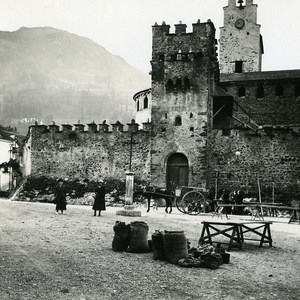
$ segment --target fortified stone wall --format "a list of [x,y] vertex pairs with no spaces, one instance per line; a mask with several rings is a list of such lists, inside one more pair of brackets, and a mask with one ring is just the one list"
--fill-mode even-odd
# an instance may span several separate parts
[[[257,176],[258,174],[262,190],[271,189],[273,181],[276,192],[286,190],[292,191],[293,187],[298,186],[299,193],[300,173],[300,132],[290,129],[269,129],[268,136],[263,129],[261,134],[256,134],[249,130],[232,130],[230,136],[224,136],[221,131],[214,130],[210,146],[210,155],[209,159],[210,171],[210,187],[214,187],[216,174],[216,171],[220,172],[218,182],[220,188],[226,188],[232,190],[241,189],[248,193],[258,193]],[[292,199],[285,199],[286,202]]]
[[[108,131],[108,125],[101,124],[99,131],[96,124],[89,124],[88,131],[84,131],[84,125],[77,124],[75,129],[70,125],[64,125],[61,131],[58,126],[54,125],[47,126],[43,125],[31,126],[29,134],[29,138],[25,147],[30,148],[31,156],[31,175],[35,176],[64,177],[94,180],[99,178],[112,177],[119,179],[125,179],[125,172],[129,170],[130,156],[130,142],[132,133],[132,171],[136,173],[136,177],[143,180],[149,180],[150,163],[149,132],[142,130],[137,131],[137,124],[133,124],[135,130],[123,131],[123,125],[119,123],[113,124],[113,131]],[[132,129],[132,124],[128,124]]]

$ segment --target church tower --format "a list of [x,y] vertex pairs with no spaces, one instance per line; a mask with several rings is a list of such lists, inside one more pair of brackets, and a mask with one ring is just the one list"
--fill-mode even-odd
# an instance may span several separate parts
[[260,26],[257,22],[257,5],[253,4],[253,0],[228,0],[228,6],[224,7],[224,26],[220,28],[219,53],[220,73],[231,73],[256,72],[261,71],[263,48],[262,36],[260,34]]

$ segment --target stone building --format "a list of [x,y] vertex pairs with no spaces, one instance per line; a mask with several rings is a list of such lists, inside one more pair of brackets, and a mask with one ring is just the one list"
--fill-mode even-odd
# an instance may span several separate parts
[[257,5],[251,0],[243,1],[229,0],[228,6],[224,8],[224,24],[220,32],[220,43],[218,51],[214,25],[211,21],[194,23],[192,32],[186,32],[186,25],[181,23],[175,25],[175,33],[170,32],[170,26],[164,22],[160,25],[156,24],[152,27],[152,83],[150,89],[139,92],[134,95],[136,110],[136,121],[127,124],[129,130],[123,130],[124,125],[119,123],[111,124],[111,131],[108,124],[87,124],[63,125],[61,130],[57,125],[44,126],[40,125],[31,126],[24,150],[31,159],[27,173],[35,176],[44,175],[55,177],[60,176],[90,179],[109,176],[124,179],[126,170],[131,168],[138,178],[149,181],[154,185],[171,189],[177,186],[193,186],[205,188],[213,188],[218,177],[219,188],[243,189],[247,192],[257,191],[257,177],[265,189],[273,185],[281,191],[299,189],[300,183],[300,139],[299,135],[300,123],[300,70],[261,72],[263,48],[260,27],[257,23]]

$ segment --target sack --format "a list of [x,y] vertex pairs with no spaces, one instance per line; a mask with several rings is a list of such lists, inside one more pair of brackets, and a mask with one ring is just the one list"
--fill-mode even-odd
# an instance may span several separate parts
[[147,224],[145,222],[141,221],[135,221],[130,223],[130,241],[129,243],[128,252],[139,253],[149,252],[148,241],[148,234],[149,228]]
[[130,224],[126,225],[125,222],[116,221],[114,226],[113,229],[115,233],[112,243],[112,247],[113,251],[119,252],[124,251],[126,250],[129,244],[130,238]]
[[176,264],[180,259],[187,258],[188,254],[188,251],[187,240],[183,231],[165,231],[163,235],[164,248],[166,256],[168,261],[174,264]]
[[220,254],[216,253],[208,253],[200,256],[201,263],[201,267],[212,269],[217,269],[221,265],[223,261],[222,262],[222,257]]
[[156,232],[152,235],[153,251],[153,256],[154,260],[165,260],[166,258],[166,256],[164,248],[163,236],[162,232],[158,231],[154,231]]

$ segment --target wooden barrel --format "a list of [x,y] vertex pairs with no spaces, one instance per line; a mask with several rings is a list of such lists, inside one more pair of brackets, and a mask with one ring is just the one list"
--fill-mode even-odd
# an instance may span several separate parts
[[166,257],[168,261],[174,264],[176,264],[180,258],[181,259],[186,258],[188,255],[188,249],[186,235],[185,237],[184,231],[165,231],[163,235],[164,248]]
[[148,241],[148,234],[149,228],[148,226],[145,222],[141,221],[135,221],[130,223],[130,240],[129,245],[128,252],[141,253],[145,252],[149,252]]

